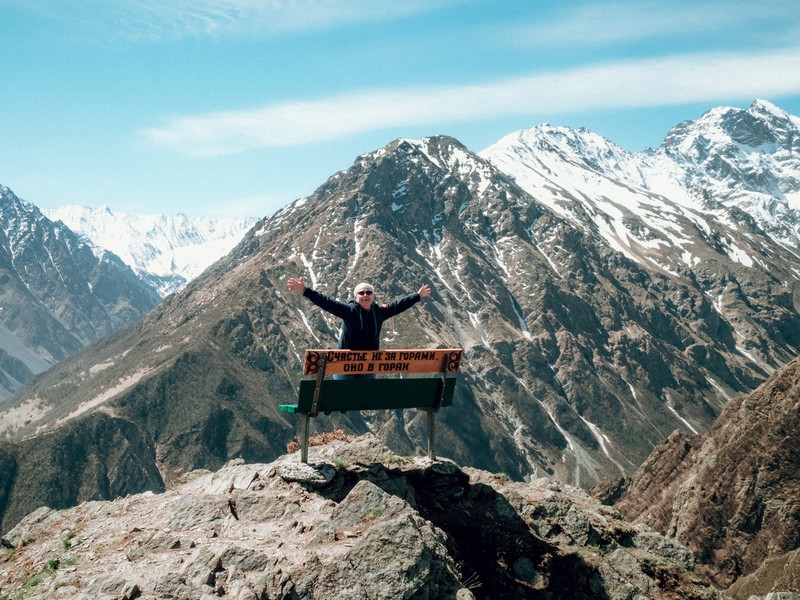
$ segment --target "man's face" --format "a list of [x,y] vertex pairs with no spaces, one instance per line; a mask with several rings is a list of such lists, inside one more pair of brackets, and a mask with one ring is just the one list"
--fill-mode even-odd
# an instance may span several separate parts
[[361,287],[355,294],[355,298],[359,305],[364,309],[369,310],[371,306],[373,300],[374,292],[372,288]]

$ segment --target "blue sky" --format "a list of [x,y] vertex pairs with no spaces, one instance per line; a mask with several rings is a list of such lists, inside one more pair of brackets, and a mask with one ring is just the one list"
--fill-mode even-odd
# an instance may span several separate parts
[[795,0],[556,1],[504,0],[0,0],[0,183],[39,207],[79,204],[131,213],[181,212],[194,216],[264,216],[311,192],[335,172],[349,167],[358,155],[380,148],[394,139],[451,134],[476,153],[509,133],[542,123],[586,127],[632,151],[658,146],[671,127],[720,105],[746,107],[756,98],[766,99],[792,114],[800,115],[800,7]]

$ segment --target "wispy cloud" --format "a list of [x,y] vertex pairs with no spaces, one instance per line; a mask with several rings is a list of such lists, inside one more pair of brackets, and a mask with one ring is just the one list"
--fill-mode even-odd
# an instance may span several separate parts
[[391,20],[410,15],[428,12],[446,6],[461,3],[465,0],[327,0],[79,0],[68,2],[61,0],[3,0],[15,3],[23,9],[91,31],[100,36],[119,38],[156,40],[180,37],[212,37],[230,35],[271,35],[289,32],[330,29],[348,24]]
[[150,128],[143,133],[152,142],[184,154],[198,156],[217,156],[268,147],[294,146],[328,141],[383,128],[396,128],[401,136],[403,127],[433,126],[462,121],[487,119],[513,115],[556,115],[582,111],[637,107],[653,107],[695,102],[723,102],[748,101],[758,97],[773,99],[784,95],[800,93],[800,46],[783,50],[757,54],[715,53],[671,56],[665,58],[620,61],[563,71],[542,73],[479,85],[367,90],[315,100],[287,102],[250,110],[222,112],[176,118],[159,127]]
[[749,0],[720,0],[681,2],[665,2],[657,0],[622,0],[575,6],[566,5],[549,18],[537,23],[511,27],[503,33],[506,41],[525,45],[566,47],[572,45],[588,47],[630,43],[646,40],[685,38],[690,35],[702,41],[702,36],[726,33],[730,36],[732,31],[748,37],[761,34],[760,25],[770,24],[768,35],[775,42],[775,36],[782,31],[788,35],[794,34],[800,24],[800,13],[797,9],[795,0],[762,0],[756,3]]

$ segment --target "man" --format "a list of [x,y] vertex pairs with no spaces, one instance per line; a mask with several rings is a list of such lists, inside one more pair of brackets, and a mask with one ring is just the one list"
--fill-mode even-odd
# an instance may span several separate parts
[[322,309],[342,319],[341,334],[337,345],[337,349],[360,350],[379,350],[380,333],[383,322],[406,310],[424,298],[430,296],[430,287],[424,283],[417,293],[410,294],[386,304],[378,304],[375,300],[374,289],[372,285],[362,282],[355,286],[353,299],[348,302],[340,302],[306,286],[301,279],[289,278],[288,289],[293,292],[300,293]]

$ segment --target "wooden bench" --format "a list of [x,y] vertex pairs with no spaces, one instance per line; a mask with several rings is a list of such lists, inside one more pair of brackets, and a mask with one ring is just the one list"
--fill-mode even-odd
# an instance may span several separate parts
[[[279,411],[303,414],[301,437],[301,462],[308,463],[309,420],[321,412],[327,414],[336,411],[398,409],[417,408],[428,412],[428,456],[435,460],[435,414],[441,407],[451,405],[462,353],[462,349],[417,349],[361,351],[313,349],[306,351],[304,377],[300,382],[298,404],[279,405]],[[333,375],[369,375],[375,378],[334,379]]]

